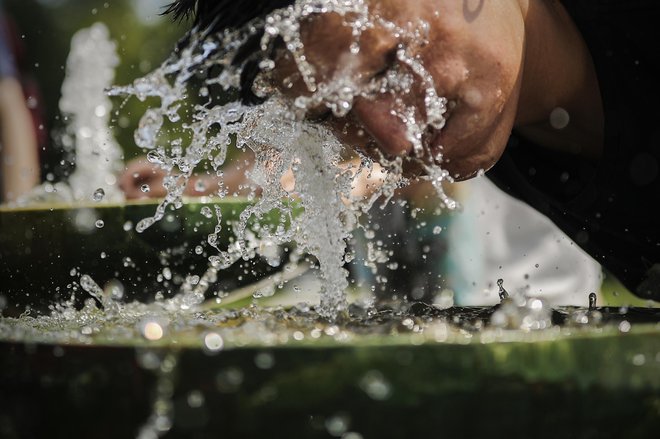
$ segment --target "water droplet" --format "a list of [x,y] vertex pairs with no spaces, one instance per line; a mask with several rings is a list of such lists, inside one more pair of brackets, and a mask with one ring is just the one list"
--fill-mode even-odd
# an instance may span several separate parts
[[97,105],[94,110],[94,114],[98,117],[100,118],[104,117],[107,113],[107,110],[105,106],[103,105]]
[[150,109],[145,112],[139,123],[139,126],[134,135],[136,145],[142,148],[148,149],[152,149],[156,147],[156,143],[160,129],[163,123],[163,117],[161,112],[154,109]]
[[350,419],[349,415],[344,413],[340,413],[330,417],[326,419],[325,424],[326,429],[331,436],[336,437],[342,437],[349,427],[350,423]]
[[103,291],[93,279],[88,275],[86,274],[81,276],[80,280],[80,284],[83,289],[91,294],[95,297],[100,299],[102,295]]
[[201,179],[198,179],[195,183],[194,187],[195,191],[200,193],[205,191],[207,187],[205,182]]
[[243,382],[244,374],[239,368],[231,367],[220,371],[216,376],[216,386],[219,391],[223,393],[229,393],[236,392],[240,387]]
[[263,369],[265,370],[270,369],[275,365],[275,360],[273,354],[268,352],[260,352],[255,357],[255,364],[259,369]]
[[74,215],[74,224],[77,230],[83,233],[91,233],[95,228],[95,223],[97,220],[96,212],[92,209],[85,208],[77,209]]
[[569,125],[570,121],[570,115],[564,108],[558,107],[553,109],[550,115],[549,121],[551,126],[555,129],[560,130],[564,129]]
[[633,356],[632,361],[633,365],[638,366],[642,366],[646,363],[646,359],[645,355],[640,353]]
[[105,192],[103,188],[99,188],[95,190],[92,196],[92,200],[96,202],[98,202],[102,201],[105,195]]
[[440,309],[448,309],[454,306],[454,297],[455,295],[453,291],[448,289],[443,289],[438,296],[437,294],[434,305]]
[[509,297],[509,295],[505,288],[504,290],[503,283],[503,279],[499,279],[498,278],[497,283],[499,290],[499,296],[500,300],[503,300]]
[[200,212],[204,217],[209,218],[209,219],[213,217],[213,213],[210,207],[206,206],[203,206],[200,211]]
[[385,400],[389,398],[391,393],[391,386],[385,379],[381,372],[376,370],[368,371],[360,382],[360,386],[370,398],[379,401]]
[[147,370],[155,370],[160,367],[161,363],[161,358],[157,353],[150,349],[136,349],[136,358],[139,365],[143,368]]
[[194,390],[189,393],[187,397],[187,401],[188,405],[192,408],[198,408],[204,405],[205,401],[204,395],[200,391],[196,390]]
[[214,353],[220,351],[224,345],[224,341],[222,337],[218,334],[214,332],[209,332],[204,337],[204,346],[207,352]]
[[275,67],[275,63],[274,61],[269,59],[264,59],[266,60],[262,60],[259,64],[259,68],[265,71],[267,71],[271,70]]
[[170,268],[168,267],[164,267],[162,271],[162,273],[165,279],[170,280],[172,279],[172,272]]
[[140,189],[143,193],[147,193],[150,192],[150,186],[148,184],[145,184],[141,185]]
[[100,229],[104,227],[105,224],[103,220],[100,219],[95,222],[95,227]]
[[106,284],[104,290],[104,295],[109,297],[113,300],[117,301],[123,299],[125,289],[123,284],[117,279],[113,279]]
[[631,323],[626,320],[622,320],[624,321],[621,321],[618,327],[620,332],[624,333],[628,333],[631,329]]
[[131,230],[133,227],[133,223],[130,221],[126,221],[123,225],[123,230],[127,232]]
[[142,233],[143,232],[154,224],[156,220],[152,217],[148,217],[150,218],[145,218],[140,221],[137,225],[135,229],[138,233]]
[[589,294],[588,300],[588,304],[589,310],[594,310],[596,307],[597,297],[596,293],[593,293],[593,292]]
[[163,327],[156,321],[152,320],[148,320],[141,323],[141,332],[144,338],[150,341],[155,341],[159,340],[163,337],[164,333]]
[[529,300],[528,306],[531,310],[535,311],[539,311],[543,309],[544,308],[544,304],[543,303],[540,299],[533,298]]

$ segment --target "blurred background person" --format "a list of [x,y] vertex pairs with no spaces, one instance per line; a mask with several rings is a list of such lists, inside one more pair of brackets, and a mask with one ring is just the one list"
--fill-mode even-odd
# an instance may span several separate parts
[[454,221],[449,231],[449,264],[450,282],[456,293],[456,303],[462,305],[481,305],[494,304],[500,301],[497,280],[502,278],[508,293],[521,293],[527,296],[541,298],[553,306],[564,305],[587,306],[589,293],[600,293],[603,279],[601,266],[577,245],[550,220],[524,203],[503,192],[485,177],[479,177],[459,184],[463,209],[460,221]]
[[552,306],[587,305],[589,292],[600,293],[603,278],[600,265],[569,238],[548,219],[525,204],[504,193],[484,176],[470,181],[446,185],[445,192],[462,205],[458,211],[452,211],[441,207],[434,189],[426,182],[418,182],[397,192],[396,196],[384,206],[377,202],[371,210],[365,232],[358,231],[353,242],[355,258],[350,267],[353,278],[360,288],[373,291],[379,299],[402,299],[437,303],[444,307],[452,303],[461,306],[493,305],[500,301],[498,279],[502,279],[508,292],[542,299]]
[[11,44],[12,34],[2,9],[0,9],[0,170],[2,189],[0,200],[4,202],[13,200],[26,193],[40,182],[40,169],[37,134],[19,76],[19,71]]

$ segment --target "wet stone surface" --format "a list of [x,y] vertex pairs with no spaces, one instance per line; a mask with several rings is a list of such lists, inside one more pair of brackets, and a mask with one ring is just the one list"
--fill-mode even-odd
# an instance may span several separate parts
[[[452,307],[443,309],[420,302],[387,306],[365,307],[354,304],[332,321],[320,317],[313,307],[303,303],[290,308],[277,307],[265,308],[254,305],[234,310],[208,310],[198,306],[183,310],[172,299],[147,305],[138,303],[121,304],[109,298],[99,298],[107,303],[105,310],[99,308],[98,301],[88,299],[83,309],[61,308],[47,316],[25,316],[0,319],[0,341],[92,345],[177,346],[203,348],[213,351],[235,347],[258,345],[312,344],[321,342],[360,343],[373,339],[386,340],[393,336],[397,342],[409,342],[412,336],[416,342],[465,342],[474,337],[479,338],[482,332],[490,334],[501,331],[522,336],[535,333],[542,338],[559,338],[576,330],[597,333],[607,330],[626,332],[638,325],[660,324],[660,310],[648,308],[590,308],[569,307],[545,311],[542,315],[528,306],[515,307],[508,302],[492,307]],[[506,318],[502,321],[498,316],[503,313]]]

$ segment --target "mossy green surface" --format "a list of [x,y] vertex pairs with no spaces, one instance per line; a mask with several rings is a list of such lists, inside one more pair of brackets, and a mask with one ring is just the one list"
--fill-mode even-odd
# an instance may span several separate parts
[[[660,329],[655,325],[635,325],[628,333],[620,333],[617,328],[573,331],[569,334],[503,332],[482,337],[463,338],[452,336],[441,342],[408,334],[389,336],[359,336],[341,343],[330,337],[270,346],[251,344],[239,347],[229,345],[212,355],[200,348],[198,338],[151,345],[142,341],[120,345],[64,346],[0,343],[0,388],[7,390],[9,383],[22,382],[41,398],[26,402],[18,397],[18,389],[4,393],[10,402],[37,406],[56,401],[62,406],[79,407],[74,423],[66,410],[58,409],[57,419],[41,409],[39,419],[56,432],[79,433],[93,420],[102,438],[129,428],[124,424],[113,424],[113,418],[101,409],[111,407],[115,414],[128,412],[118,404],[126,404],[124,391],[134,396],[133,409],[145,418],[158,374],[136,365],[147,351],[161,358],[173,354],[178,364],[168,379],[172,379],[173,427],[166,437],[331,437],[327,424],[338,417],[348,422],[347,431],[359,432],[365,438],[425,437],[560,438],[651,438],[660,426]],[[106,401],[96,400],[89,393],[101,394],[114,387],[120,393]],[[192,392],[203,395],[203,406],[191,407],[187,401]],[[241,379],[227,382],[230,372]],[[76,405],[81,398],[88,404],[82,408]]]

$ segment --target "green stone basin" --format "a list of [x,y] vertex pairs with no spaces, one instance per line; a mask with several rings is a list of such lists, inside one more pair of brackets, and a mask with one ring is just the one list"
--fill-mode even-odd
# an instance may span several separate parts
[[[11,342],[0,342],[0,429],[14,433],[2,437],[88,437],[103,438],[134,437],[148,418],[159,389],[166,389],[166,400],[171,403],[171,428],[164,437],[296,437],[425,438],[429,437],[558,438],[653,438],[660,427],[660,329],[657,324],[638,324],[623,334],[615,325],[598,329],[555,329],[538,333],[489,330],[470,334],[442,326],[429,326],[422,334],[353,335],[343,341],[327,335],[327,326],[321,336],[263,344],[227,342],[221,351],[212,353],[201,348],[200,337],[181,337],[174,344],[172,338],[153,345],[144,340],[72,345]],[[145,358],[158,359],[155,364],[145,368]],[[157,361],[171,366],[160,370]]]

